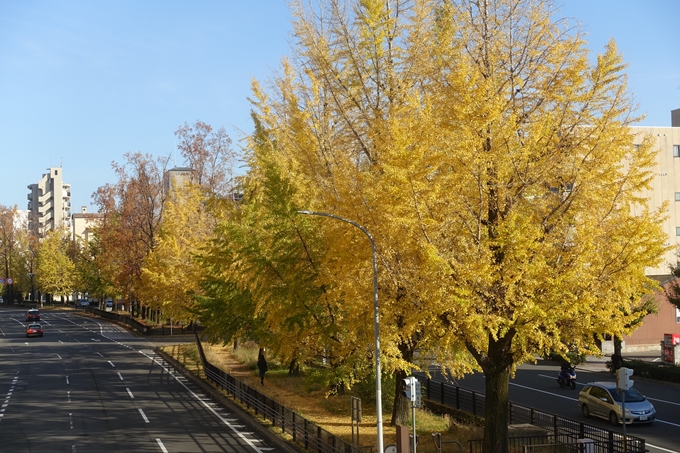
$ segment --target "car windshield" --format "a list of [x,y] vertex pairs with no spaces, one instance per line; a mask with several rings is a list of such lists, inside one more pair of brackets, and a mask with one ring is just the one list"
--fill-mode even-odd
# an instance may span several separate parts
[[[640,402],[645,401],[645,397],[636,390],[632,388],[625,391],[625,402]],[[618,393],[616,389],[609,389],[612,396],[616,402],[622,402],[622,394]]]

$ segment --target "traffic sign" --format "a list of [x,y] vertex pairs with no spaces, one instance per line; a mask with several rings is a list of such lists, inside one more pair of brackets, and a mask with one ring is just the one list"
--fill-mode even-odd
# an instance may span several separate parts
[[5,284],[5,280],[4,278],[0,278],[0,284]]
[[11,278],[7,278],[6,281],[7,284],[13,284],[13,279]]

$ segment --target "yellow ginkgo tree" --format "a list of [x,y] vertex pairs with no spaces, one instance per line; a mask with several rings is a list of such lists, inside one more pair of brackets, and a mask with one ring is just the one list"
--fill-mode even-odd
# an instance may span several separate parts
[[[651,213],[639,193],[649,185],[655,152],[649,140],[634,148],[629,126],[638,119],[626,84],[625,65],[612,40],[592,63],[578,29],[552,19],[551,3],[531,0],[390,1],[368,0],[345,2],[330,0],[310,9],[294,6],[296,44],[291,62],[284,61],[281,73],[267,89],[254,83],[254,113],[272,146],[255,158],[271,160],[296,188],[292,205],[342,216],[365,226],[375,238],[379,255],[381,334],[387,371],[401,375],[418,366],[414,351],[430,355],[456,374],[478,368],[486,374],[485,452],[506,452],[508,381],[517,366],[551,350],[564,351],[568,345],[592,352],[598,336],[624,333],[631,324],[630,316],[655,286],[644,274],[644,267],[656,265],[664,252],[663,209]],[[365,329],[370,323],[370,249],[360,233],[339,222],[305,218],[298,222],[312,222],[323,241],[315,258],[324,298],[345,304],[351,325]]]

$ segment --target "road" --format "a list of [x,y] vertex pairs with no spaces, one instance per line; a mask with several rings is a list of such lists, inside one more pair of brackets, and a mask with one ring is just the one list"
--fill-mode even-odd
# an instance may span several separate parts
[[25,338],[25,310],[4,308],[0,312],[0,396],[3,400],[0,410],[0,450],[16,452],[228,452],[265,452],[275,450],[268,441],[247,430],[244,422],[218,406],[156,356],[149,343],[106,321],[83,317],[68,311],[41,311],[44,338]]
[[[579,390],[589,381],[612,381],[609,374],[594,367],[577,367],[577,389],[560,388],[555,379],[560,365],[549,362],[540,362],[536,364],[525,364],[519,368],[514,379],[510,380],[509,398],[513,402],[607,429],[622,432],[622,426],[614,427],[606,421],[598,418],[584,418],[577,404]],[[680,387],[665,385],[660,383],[636,381],[633,375],[634,387],[654,404],[657,411],[657,422],[647,425],[627,425],[626,430],[628,434],[643,438],[650,453],[680,453],[680,391]],[[483,393],[485,389],[484,375],[478,373],[455,381],[462,387]],[[435,374],[432,378],[441,379],[441,375]]]

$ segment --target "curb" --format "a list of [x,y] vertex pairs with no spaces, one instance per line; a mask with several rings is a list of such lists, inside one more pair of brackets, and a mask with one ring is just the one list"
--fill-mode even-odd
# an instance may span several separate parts
[[268,427],[255,420],[251,414],[247,412],[204,380],[197,376],[180,363],[159,348],[155,347],[155,352],[168,362],[185,377],[193,383],[201,388],[201,390],[208,394],[226,409],[234,413],[246,423],[249,429],[257,432],[257,434],[266,439],[279,451],[287,453],[304,453],[305,450],[296,448],[297,446],[284,440],[271,431]]

